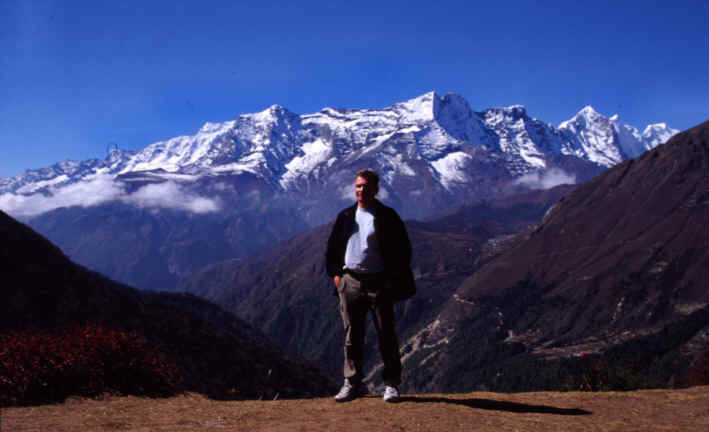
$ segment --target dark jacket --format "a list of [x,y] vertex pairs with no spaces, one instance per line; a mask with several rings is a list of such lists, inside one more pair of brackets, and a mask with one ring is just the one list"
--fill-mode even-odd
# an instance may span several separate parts
[[[395,210],[376,200],[374,202],[375,211],[374,226],[385,270],[388,276],[404,273],[410,273],[409,269],[412,251],[405,225]],[[343,210],[338,214],[327,244],[326,259],[327,273],[330,277],[342,276],[347,242],[353,231],[355,224],[355,216],[357,204]]]

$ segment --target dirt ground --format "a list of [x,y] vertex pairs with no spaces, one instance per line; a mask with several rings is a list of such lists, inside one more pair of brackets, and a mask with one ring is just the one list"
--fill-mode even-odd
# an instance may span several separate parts
[[269,401],[215,401],[196,394],[189,394],[163,399],[150,399],[134,397],[106,397],[99,399],[71,399],[62,404],[2,409],[0,420],[0,432],[57,431],[208,431],[219,430],[242,431],[333,431],[337,430],[398,431],[468,431],[472,430],[515,431],[709,431],[709,387],[695,387],[691,389],[593,393],[573,392],[563,393],[549,392],[505,394],[495,393],[479,393],[448,395],[404,395],[399,404],[387,404],[378,397],[372,396],[337,405],[331,398]]

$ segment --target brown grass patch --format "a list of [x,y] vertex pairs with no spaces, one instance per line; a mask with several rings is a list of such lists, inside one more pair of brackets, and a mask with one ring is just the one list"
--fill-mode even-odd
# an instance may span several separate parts
[[71,398],[63,404],[3,409],[0,431],[26,432],[33,431],[207,431],[216,430],[245,431],[330,431],[341,430],[396,431],[443,431],[464,430],[533,431],[709,431],[709,387],[695,387],[690,389],[592,393],[572,392],[564,393],[550,392],[505,394],[484,392],[450,395],[405,395],[399,404],[388,404],[373,396],[338,405],[330,398],[266,401],[214,401],[197,394],[189,394],[163,399],[128,397],[107,397],[100,399]]

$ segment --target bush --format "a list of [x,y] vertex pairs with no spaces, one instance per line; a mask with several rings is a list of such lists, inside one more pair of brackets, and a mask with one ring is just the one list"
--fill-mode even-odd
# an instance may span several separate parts
[[687,386],[696,386],[709,385],[709,349],[697,357],[690,366],[688,373]]
[[108,329],[96,324],[75,327],[62,333],[53,333],[37,331],[17,331],[0,335],[0,406],[41,404],[62,401],[69,396],[82,396],[91,397],[106,393],[127,394],[151,396],[165,396],[176,393],[181,386],[182,378],[176,365],[134,332],[124,332]]

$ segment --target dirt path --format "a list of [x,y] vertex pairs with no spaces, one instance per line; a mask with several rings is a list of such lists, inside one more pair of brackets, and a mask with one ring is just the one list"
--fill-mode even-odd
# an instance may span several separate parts
[[0,432],[51,431],[207,431],[218,430],[243,431],[332,431],[345,429],[352,431],[467,431],[471,430],[516,431],[709,431],[709,386],[681,390],[656,390],[631,392],[585,393],[578,392],[562,393],[548,392],[511,394],[485,393],[405,396],[400,404],[387,404],[377,397],[369,397],[338,405],[331,399],[226,402],[210,400],[199,395],[191,394],[165,399],[146,399],[134,397],[108,397],[100,400],[72,399],[63,404],[34,407],[2,409]]

